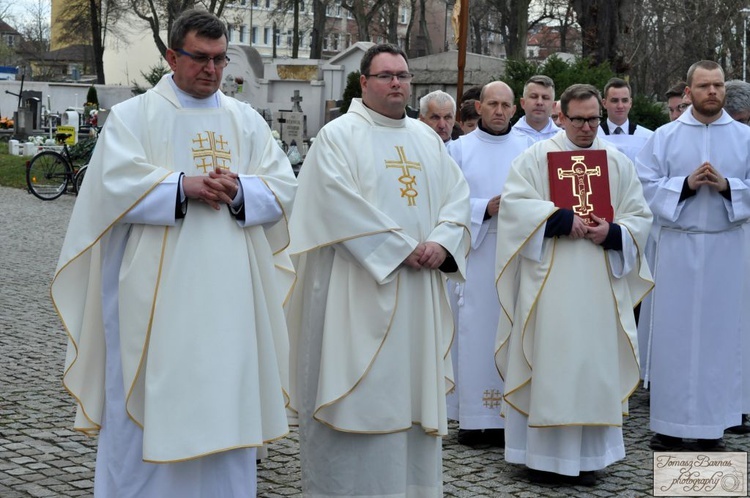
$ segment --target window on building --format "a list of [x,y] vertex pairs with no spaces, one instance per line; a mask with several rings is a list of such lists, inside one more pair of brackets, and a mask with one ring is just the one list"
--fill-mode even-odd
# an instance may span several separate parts
[[407,24],[409,20],[409,8],[404,6],[402,6],[400,10],[400,15],[399,22],[402,24]]
[[239,42],[242,43],[246,43],[247,39],[247,26],[242,24],[239,28]]
[[234,25],[230,24],[227,25],[228,37],[228,42],[234,41]]
[[259,28],[255,26],[253,26],[251,30],[251,43],[254,44],[258,44]]
[[272,28],[266,27],[265,26],[264,31],[263,44],[267,46],[271,45],[272,35]]
[[293,32],[291,29],[286,31],[286,44],[288,47],[292,47],[293,45]]
[[265,8],[271,10],[273,5],[272,0],[264,0],[265,2]]
[[282,39],[281,38],[281,31],[280,29],[276,29],[275,37],[276,41],[275,42],[277,47],[280,46],[281,46]]
[[331,50],[334,51],[338,51],[339,49],[339,35],[337,34],[332,34],[331,37]]
[[11,48],[15,46],[15,39],[16,39],[14,35],[7,35],[6,40],[6,45]]

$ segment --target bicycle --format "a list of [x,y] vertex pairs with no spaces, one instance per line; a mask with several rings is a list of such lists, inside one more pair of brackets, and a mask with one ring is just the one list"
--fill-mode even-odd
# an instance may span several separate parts
[[71,153],[70,149],[65,141],[72,135],[60,133],[55,135],[57,142],[63,144],[62,152],[51,150],[44,150],[39,152],[27,163],[26,174],[27,189],[40,200],[55,200],[68,190],[69,184],[75,196],[79,192],[83,181],[93,147],[84,153],[81,161],[77,160]]

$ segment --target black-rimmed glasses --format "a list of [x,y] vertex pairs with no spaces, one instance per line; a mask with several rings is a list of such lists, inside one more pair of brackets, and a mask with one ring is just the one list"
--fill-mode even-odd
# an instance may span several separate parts
[[584,126],[584,122],[588,124],[590,128],[594,129],[598,126],[601,120],[601,116],[592,117],[588,118],[578,117],[571,117],[566,115],[571,124],[575,128],[581,128]]

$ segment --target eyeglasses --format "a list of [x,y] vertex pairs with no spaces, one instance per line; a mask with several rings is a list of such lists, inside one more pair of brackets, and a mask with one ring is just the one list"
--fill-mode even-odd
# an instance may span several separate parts
[[194,62],[198,64],[203,66],[207,66],[209,62],[213,61],[215,68],[223,68],[230,62],[230,58],[225,54],[212,57],[205,55],[198,55],[190,53],[182,49],[176,49],[175,52],[187,56]]
[[670,113],[675,112],[684,112],[684,110],[690,105],[686,103],[681,103],[674,108],[672,107],[668,107],[668,109]]
[[601,120],[601,116],[587,118],[579,117],[571,117],[566,115],[566,116],[574,128],[582,128],[585,122],[588,124],[591,129],[596,128],[599,124]]
[[384,73],[370,74],[364,75],[369,78],[370,77],[376,78],[377,80],[386,83],[390,83],[394,77],[400,82],[407,83],[411,81],[413,77],[413,74],[405,72],[401,73],[392,73],[382,72]]

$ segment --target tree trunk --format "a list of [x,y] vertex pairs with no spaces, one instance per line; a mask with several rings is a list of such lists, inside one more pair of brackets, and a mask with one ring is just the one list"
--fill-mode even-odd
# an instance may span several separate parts
[[420,37],[424,40],[424,48],[426,52],[425,56],[426,55],[432,54],[433,50],[430,36],[426,18],[426,0],[420,0],[420,10],[419,33]]
[[326,20],[326,16],[325,12],[326,8],[326,3],[322,0],[313,0],[312,4],[313,8],[313,22],[311,34],[310,59],[322,59],[322,42],[325,31]]
[[103,60],[103,55],[104,49],[102,41],[101,12],[100,6],[97,2],[97,0],[89,0],[91,24],[93,59],[95,69],[97,77],[97,83],[101,84],[105,84],[105,78]]
[[389,43],[396,45],[398,45],[398,30],[399,4],[395,3],[394,5],[392,2],[388,11],[388,31],[387,38]]
[[630,28],[620,17],[625,8],[628,0],[572,0],[572,6],[577,15],[582,32],[582,54],[584,58],[590,58],[593,64],[600,64],[604,62],[609,62],[616,73],[625,73],[630,69],[625,62],[620,46],[620,37]]
[[300,42],[299,35],[299,0],[294,0],[293,11],[293,35],[292,56],[293,60],[298,58],[299,46]]
[[512,3],[503,16],[504,23],[508,29],[505,45],[507,58],[520,60],[526,58],[526,44],[528,29],[528,15],[530,0],[521,0]]

